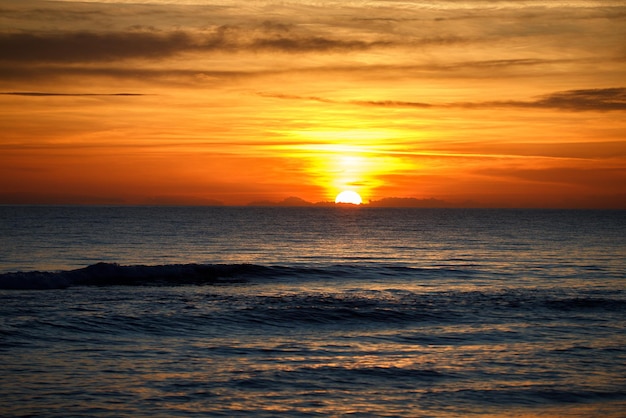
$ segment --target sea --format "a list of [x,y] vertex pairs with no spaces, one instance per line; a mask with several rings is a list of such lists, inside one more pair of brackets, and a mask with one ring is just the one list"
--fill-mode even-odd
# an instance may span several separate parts
[[0,417],[214,417],[626,417],[626,210],[559,210],[378,208],[363,206],[320,207],[0,206]]

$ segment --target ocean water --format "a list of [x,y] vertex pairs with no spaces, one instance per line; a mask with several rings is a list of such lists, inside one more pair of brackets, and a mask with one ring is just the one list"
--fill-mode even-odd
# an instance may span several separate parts
[[0,206],[0,416],[83,417],[289,416],[426,417],[499,416],[626,417],[626,211],[495,210],[346,208],[160,207],[56,207]]

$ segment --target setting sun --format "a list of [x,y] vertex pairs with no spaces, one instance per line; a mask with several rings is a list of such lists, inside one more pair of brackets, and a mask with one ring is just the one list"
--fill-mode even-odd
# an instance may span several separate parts
[[336,200],[335,198],[335,203],[340,204],[350,204],[359,205],[362,203],[362,199],[360,195],[356,192],[352,191],[343,191],[337,195]]

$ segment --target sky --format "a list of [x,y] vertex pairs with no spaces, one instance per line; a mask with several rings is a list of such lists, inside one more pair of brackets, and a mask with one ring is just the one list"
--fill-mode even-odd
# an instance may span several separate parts
[[415,0],[329,1],[198,0],[70,1],[0,0],[0,204],[215,204],[241,205],[257,201],[279,201],[294,196],[311,202],[334,201],[336,194],[349,189],[360,194],[365,202],[391,198],[435,199],[462,206],[507,207],[626,208],[626,1],[554,0]]

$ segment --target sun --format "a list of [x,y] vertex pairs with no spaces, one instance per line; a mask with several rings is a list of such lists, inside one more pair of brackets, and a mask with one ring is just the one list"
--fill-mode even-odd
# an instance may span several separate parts
[[350,204],[359,205],[362,203],[362,199],[360,195],[356,192],[352,191],[343,191],[336,196],[335,203],[338,204]]

